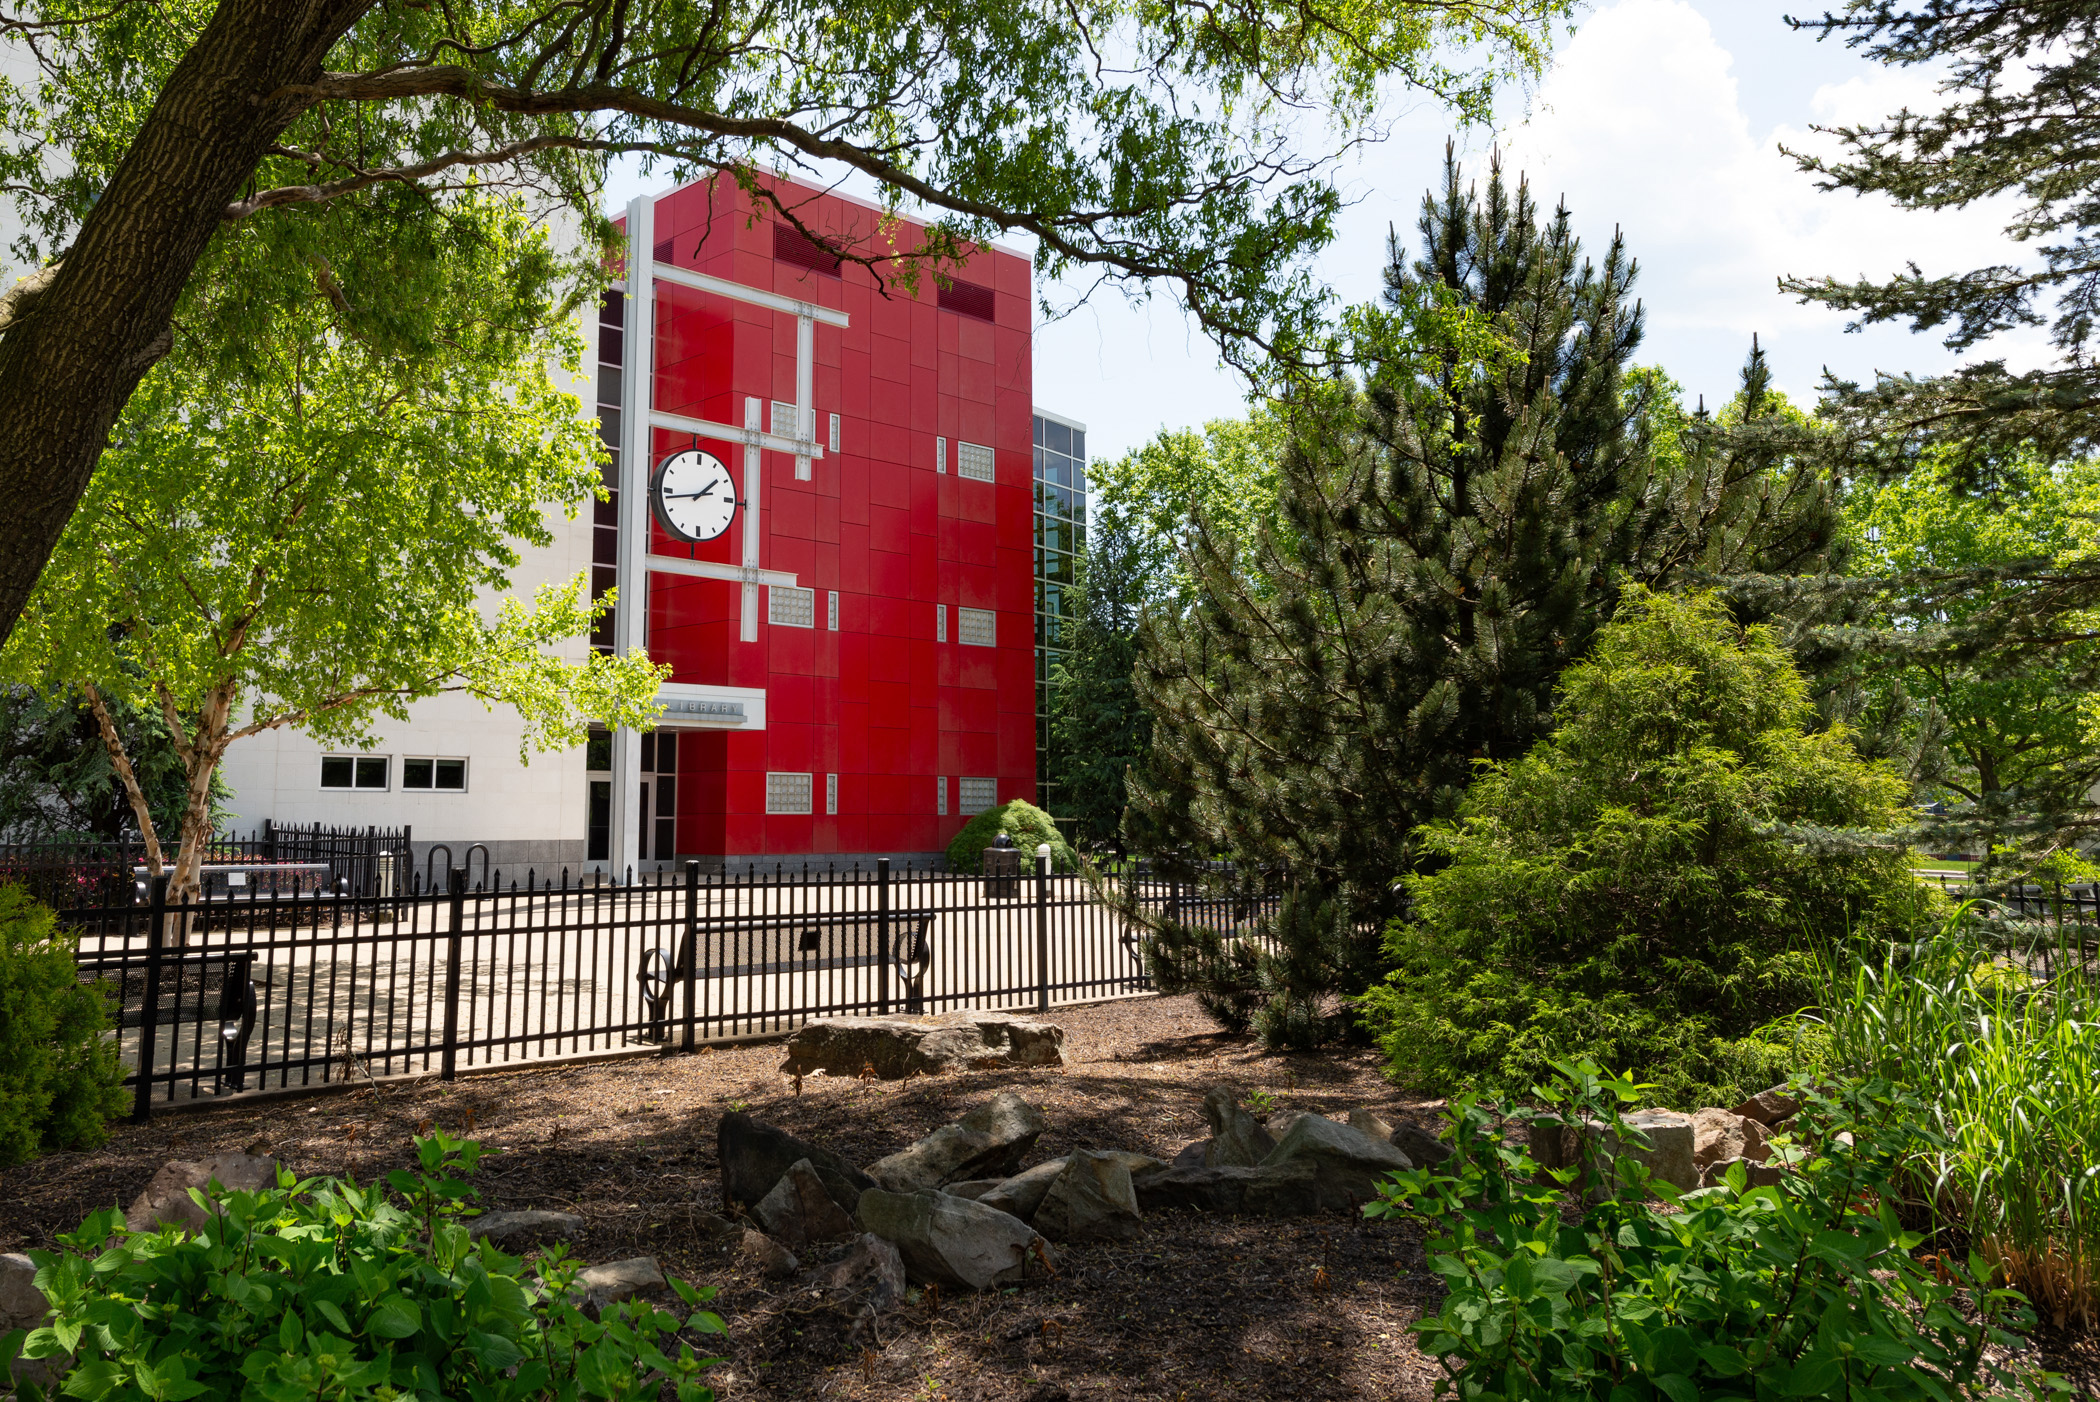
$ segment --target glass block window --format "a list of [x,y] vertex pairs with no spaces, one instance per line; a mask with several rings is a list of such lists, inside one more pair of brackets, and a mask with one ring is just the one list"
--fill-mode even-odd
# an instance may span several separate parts
[[995,460],[993,450],[987,446],[963,442],[957,446],[957,474],[976,481],[991,482],[995,480]]
[[948,785],[946,776],[936,776],[937,798],[937,816],[948,816]]
[[806,773],[767,772],[767,814],[781,815],[810,814],[812,799],[812,774]]
[[829,772],[826,776],[826,806],[825,810],[827,815],[836,815],[838,811],[838,774]]
[[944,643],[947,641],[947,607],[943,605],[936,605],[936,641]]
[[320,785],[323,789],[358,790],[376,791],[389,789],[390,756],[368,756],[330,755],[322,757]]
[[806,436],[801,432],[795,404],[783,401],[770,401],[770,432],[778,437],[799,438]]
[[829,429],[828,450],[835,453],[840,451],[840,439],[841,419],[839,414],[834,413],[829,415]]
[[783,586],[768,586],[768,620],[772,625],[809,628],[815,625],[815,590]]
[[839,591],[828,591],[827,612],[827,629],[831,631],[838,631],[840,626],[840,596]]
[[947,459],[947,441],[945,437],[936,437],[936,472],[945,474]]
[[996,779],[965,777],[958,780],[959,812],[965,816],[973,815],[997,806]]
[[958,608],[958,637],[962,644],[988,647],[996,646],[996,612],[989,610],[966,608]]

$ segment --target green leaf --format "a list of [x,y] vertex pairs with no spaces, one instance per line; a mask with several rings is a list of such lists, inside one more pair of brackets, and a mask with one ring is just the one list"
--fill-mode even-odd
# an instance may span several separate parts
[[1708,1343],[1699,1346],[1698,1355],[1710,1371],[1723,1378],[1739,1376],[1749,1371],[1751,1362],[1742,1350],[1732,1345]]
[[414,1303],[397,1294],[386,1297],[378,1302],[367,1317],[365,1327],[367,1332],[382,1338],[409,1338],[421,1329],[422,1315]]
[[1692,1379],[1681,1373],[1672,1372],[1657,1375],[1652,1380],[1656,1388],[1667,1395],[1674,1402],[1700,1402],[1701,1392]]

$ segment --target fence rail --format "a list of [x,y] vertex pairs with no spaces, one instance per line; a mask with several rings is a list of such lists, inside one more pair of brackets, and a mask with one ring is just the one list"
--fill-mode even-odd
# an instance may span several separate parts
[[[872,869],[702,878],[695,862],[674,882],[571,880],[472,883],[458,866],[441,892],[361,893],[343,876],[334,891],[265,899],[169,903],[161,880],[146,903],[68,909],[61,918],[80,934],[82,976],[109,982],[122,1002],[119,1034],[137,1119],[172,1101],[416,1072],[452,1078],[464,1069],[626,1048],[690,1049],[706,1041],[785,1030],[825,1016],[1053,1007],[1151,991],[1134,931],[1078,877],[1041,869],[1017,879],[891,869],[885,860]],[[1180,919],[1251,932],[1253,915],[1156,880],[1142,898]]]
[[[405,874],[412,830],[369,827],[362,830],[278,824],[267,820],[246,838],[232,833],[214,836],[203,843],[204,894],[218,899],[336,891],[344,881],[357,896],[386,895],[397,864]],[[138,889],[148,863],[143,841],[134,839],[107,842],[69,841],[0,844],[0,883],[20,883],[41,901],[64,908],[119,908],[141,903]],[[167,846],[163,854],[172,861],[174,848]]]

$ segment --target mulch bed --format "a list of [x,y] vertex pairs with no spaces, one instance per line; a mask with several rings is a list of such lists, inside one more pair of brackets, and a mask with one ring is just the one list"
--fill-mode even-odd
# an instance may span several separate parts
[[[768,1043],[680,1056],[494,1075],[162,1116],[146,1127],[118,1126],[103,1150],[49,1157],[0,1176],[0,1252],[45,1246],[96,1207],[127,1204],[164,1161],[240,1149],[276,1154],[302,1174],[350,1174],[365,1182],[412,1161],[409,1137],[428,1120],[502,1149],[477,1175],[485,1208],[551,1208],[580,1214],[588,1225],[574,1252],[589,1262],[654,1255],[668,1273],[720,1290],[714,1304],[731,1331],[709,1380],[724,1399],[834,1398],[921,1402],[1075,1402],[1079,1399],[1428,1399],[1439,1369],[1414,1347],[1410,1325],[1439,1298],[1441,1285],[1425,1268],[1420,1230],[1338,1213],[1282,1222],[1157,1213],[1134,1243],[1060,1248],[1057,1278],[978,1297],[923,1292],[882,1319],[876,1339],[854,1338],[790,1282],[769,1283],[733,1248],[702,1231],[698,1213],[722,1211],[714,1134],[721,1113],[737,1108],[866,1165],[952,1120],[1000,1089],[1015,1089],[1040,1107],[1050,1123],[1036,1160],[1090,1147],[1133,1149],[1166,1159],[1206,1133],[1199,1099],[1213,1083],[1272,1096],[1277,1107],[1340,1115],[1362,1105],[1433,1131],[1439,1106],[1396,1090],[1367,1051],[1267,1055],[1246,1038],[1219,1033],[1189,998],[1150,998],[1058,1011],[1067,1033],[1065,1068],[885,1082],[806,1077],[799,1098],[778,1071],[782,1048]],[[2092,1342],[2041,1341],[2051,1363],[2092,1386],[2100,1371]],[[843,1255],[843,1243],[804,1265]]]

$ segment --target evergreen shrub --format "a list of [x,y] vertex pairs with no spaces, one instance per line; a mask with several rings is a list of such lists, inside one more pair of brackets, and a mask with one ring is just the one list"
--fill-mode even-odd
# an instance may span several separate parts
[[0,1336],[0,1377],[13,1356],[62,1361],[64,1397],[79,1402],[273,1402],[387,1402],[408,1397],[479,1402],[710,1402],[702,1374],[716,1360],[696,1353],[690,1338],[724,1332],[719,1317],[696,1308],[715,1293],[670,1280],[685,1310],[673,1313],[641,1299],[608,1306],[594,1319],[573,1291],[579,1266],[556,1249],[530,1264],[470,1235],[467,1224],[481,1145],[439,1133],[415,1140],[419,1171],[394,1170],[385,1188],[332,1179],[296,1181],[282,1169],[274,1189],[229,1193],[201,1231],[129,1232],[115,1208],[96,1212],[54,1252],[30,1252],[53,1315],[43,1327]]
[[950,843],[947,853],[948,868],[953,872],[973,874],[980,872],[982,850],[991,845],[1001,831],[1008,833],[1021,853],[1023,873],[1033,872],[1036,847],[1046,843],[1051,847],[1053,869],[1064,873],[1077,870],[1077,856],[1046,811],[1018,798],[983,811],[973,817]]
[[17,885],[0,885],[0,1166],[15,1164],[56,1149],[93,1147],[107,1140],[106,1120],[123,1109],[122,1068],[115,1043],[106,1037],[113,1020],[101,987],[80,983],[74,942],[57,934],[55,914]]
[[1930,921],[1939,900],[1910,875],[1906,849],[1874,846],[1856,836],[1895,824],[1908,787],[1889,767],[1859,758],[1843,726],[1819,730],[1806,683],[1769,627],[1738,627],[1717,596],[1634,593],[1598,636],[1591,655],[1565,673],[1555,731],[1515,761],[1484,765],[1453,821],[1424,826],[1421,840],[1443,866],[1408,880],[1413,918],[1388,925],[1387,946],[1397,970],[1361,1006],[1398,1079],[1448,1093],[1471,1081],[1529,1086],[1555,1061],[1583,1056],[1658,1086],[1667,1104],[1726,1104],[1784,1077],[1798,1053],[1783,1033],[1762,1031],[1812,1002],[1819,989],[1817,950],[1853,938],[1908,938]]

